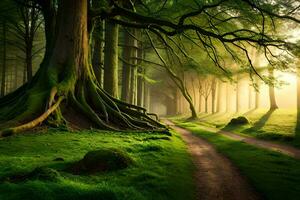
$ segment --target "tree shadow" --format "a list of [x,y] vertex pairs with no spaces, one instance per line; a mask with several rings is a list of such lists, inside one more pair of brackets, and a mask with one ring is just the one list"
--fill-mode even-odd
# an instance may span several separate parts
[[265,125],[266,123],[269,119],[273,113],[276,109],[270,109],[269,111],[262,116],[259,120],[255,122],[251,128],[246,129],[243,131],[241,132],[247,132],[251,131],[256,130],[256,131],[262,129]]

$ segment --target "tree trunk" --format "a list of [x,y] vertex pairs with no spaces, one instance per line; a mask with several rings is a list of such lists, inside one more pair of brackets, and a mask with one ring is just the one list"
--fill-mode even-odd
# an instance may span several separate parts
[[199,105],[199,109],[198,107],[199,110],[199,113],[202,112],[202,95],[199,91],[199,103],[198,101]]
[[240,111],[240,76],[241,75],[237,74],[237,78],[236,89],[236,113],[239,113]]
[[27,49],[26,50],[26,63],[27,81],[30,81],[32,78],[33,74],[32,59],[32,45],[28,45]]
[[137,62],[138,66],[138,72],[139,74],[137,80],[137,105],[141,107],[144,107],[144,97],[145,79],[145,71],[144,67],[140,66],[141,64],[141,59],[143,59],[145,58],[141,42],[139,42],[138,45],[138,58],[139,58]]
[[145,85],[144,92],[144,105],[145,109],[149,110],[150,106],[149,105],[150,101],[150,97],[149,86],[147,82],[145,82],[145,83],[144,87]]
[[205,97],[205,113],[208,113],[208,97]]
[[7,26],[6,28],[6,23],[4,20],[3,24],[3,28],[2,26],[3,32],[3,55],[2,60],[3,58],[2,65],[2,72],[1,87],[1,91],[0,95],[1,97],[5,95],[6,91],[5,92],[6,80],[6,66],[7,68],[6,63],[6,30]]
[[67,125],[71,123],[79,127],[83,119],[89,124],[80,128],[98,128],[112,130],[150,130],[164,128],[164,126],[148,117],[145,109],[125,103],[107,94],[97,83],[89,61],[89,46],[87,20],[88,1],[78,0],[64,0],[59,2],[56,27],[55,38],[51,40],[54,44],[48,44],[52,46],[51,55],[46,55],[44,59],[50,59],[43,61],[40,68],[31,81],[12,93],[0,99],[0,136],[8,136],[37,126],[48,119],[48,123],[57,126],[61,124]]
[[193,103],[196,108],[196,94],[194,80],[193,75],[191,78],[192,87],[193,97]]
[[260,91],[261,83],[258,76],[257,78],[256,76],[255,80],[256,82],[255,97],[255,109],[258,109],[260,106]]
[[193,101],[186,87],[184,79],[184,71],[182,74],[182,79],[174,74],[173,72],[168,69],[167,70],[167,71],[176,85],[179,89],[182,95],[188,103],[191,114],[190,120],[191,119],[197,119],[198,117],[196,110],[194,106]]
[[137,105],[141,107],[145,106],[144,105],[144,101],[143,103],[144,97],[144,69],[141,67],[139,67],[139,71],[140,75],[138,76],[137,83]]
[[118,98],[118,33],[119,29],[117,24],[114,23],[109,20],[105,20],[105,48],[104,69],[104,90],[109,93],[112,97]]
[[[133,40],[132,45],[133,46],[132,49],[131,53],[132,67],[130,68],[131,70],[131,79],[130,84],[131,82],[130,89],[131,89],[130,94],[131,95],[130,98],[131,103],[136,105],[137,103],[137,75],[138,65],[137,67],[138,60],[135,58],[138,58],[138,41],[134,38],[131,39]],[[138,31],[137,29],[133,29],[133,35],[136,37],[138,37]]]
[[251,110],[252,108],[252,87],[249,83],[248,90],[248,109]]
[[103,83],[102,75],[103,73],[103,46],[104,34],[103,36],[104,30],[104,25],[103,21],[97,21],[95,26],[96,26],[94,31],[93,34],[94,46],[93,50],[92,63],[93,69],[98,82],[101,87]]
[[299,65],[300,63],[298,60],[297,75],[297,118],[295,132],[295,138],[298,143],[300,142],[300,69]]
[[212,100],[211,98],[212,102],[212,112],[214,115],[215,111],[215,104],[216,90],[216,78],[213,78],[212,81],[212,87],[211,85],[212,89],[212,92],[211,90],[212,94]]
[[[278,108],[276,101],[275,94],[275,90],[274,85],[272,82],[269,86],[269,94],[270,106],[270,110],[274,110]],[[273,68],[270,67],[269,69],[268,67],[269,77],[272,81],[273,79],[274,81],[274,72]]]
[[230,91],[229,84],[227,81],[226,86],[226,112],[227,114],[230,110]]
[[216,112],[219,112],[217,113],[221,112],[221,105],[222,101],[221,103],[222,93],[222,83],[219,79],[218,83],[217,92],[217,105]]
[[131,94],[130,95],[131,90],[130,88],[131,86],[131,64],[130,66],[131,60],[132,45],[133,40],[131,36],[128,32],[130,30],[124,30],[124,44],[125,46],[123,50],[123,59],[127,62],[123,62],[122,69],[122,86],[121,99],[126,102],[131,103],[131,98],[130,100]]

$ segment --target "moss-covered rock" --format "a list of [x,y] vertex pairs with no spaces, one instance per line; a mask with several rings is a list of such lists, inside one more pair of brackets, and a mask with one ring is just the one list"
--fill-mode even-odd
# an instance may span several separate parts
[[245,117],[243,116],[239,116],[239,117],[231,119],[231,121],[227,124],[230,125],[244,125],[249,124],[249,120]]
[[51,168],[45,167],[39,167],[35,169],[32,172],[27,175],[28,176],[27,179],[37,179],[47,181],[54,181],[58,180],[61,176],[59,172]]
[[76,174],[93,174],[99,172],[112,171],[127,168],[131,163],[132,165],[133,161],[129,155],[125,152],[118,149],[110,148],[108,149],[102,149],[88,152],[84,157],[84,158],[72,164],[68,169],[71,173]]
[[33,180],[52,181],[57,181],[61,176],[59,172],[51,168],[45,167],[37,167],[32,171],[28,173],[19,173],[15,174],[0,178],[0,182],[8,182],[15,183],[24,182],[29,180]]

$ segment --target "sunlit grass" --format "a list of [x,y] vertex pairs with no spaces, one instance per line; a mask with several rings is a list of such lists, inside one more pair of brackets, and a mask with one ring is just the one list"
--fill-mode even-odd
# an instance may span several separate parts
[[[240,113],[227,113],[205,114],[199,114],[199,118],[198,123],[206,126],[210,126],[231,131],[240,134],[244,134],[262,139],[270,140],[275,141],[282,142],[296,146],[300,146],[300,145],[294,142],[293,140],[295,133],[297,112],[293,109],[278,109],[271,112],[267,109],[258,109],[246,112]],[[232,118],[236,117],[239,116],[244,116],[248,118],[251,124],[247,125],[231,126],[226,126]],[[184,117],[181,116],[173,119],[184,120]]]
[[243,175],[245,175],[252,185],[254,185],[258,192],[263,195],[264,199],[275,200],[280,200],[284,199],[293,200],[299,199],[300,193],[300,161],[276,152],[271,151],[255,147],[239,141],[235,141],[216,133],[203,130],[195,122],[187,122],[183,123],[179,123],[179,125],[192,131],[196,135],[208,141],[215,146],[217,150],[229,158],[239,169]]
[[[194,186],[192,177],[193,167],[190,157],[187,152],[184,144],[178,135],[175,133],[171,136],[167,136],[154,133],[129,133],[107,132],[97,132],[89,131],[74,133],[52,131],[51,133],[22,135],[5,139],[0,141],[0,178],[21,173],[27,173],[40,166],[45,166],[58,170],[62,176],[56,181],[30,180],[18,183],[2,182],[0,185],[0,200],[17,199],[28,199],[32,200],[39,199],[93,199],[102,200],[118,199],[122,200],[147,199],[192,199]],[[76,161],[82,158],[86,152],[92,150],[111,147],[120,149],[127,152],[134,159],[134,164],[128,168],[123,170],[113,172],[101,173],[95,175],[83,176],[73,175],[61,171],[71,162]],[[65,162],[57,162],[52,160],[59,157],[64,158]]]

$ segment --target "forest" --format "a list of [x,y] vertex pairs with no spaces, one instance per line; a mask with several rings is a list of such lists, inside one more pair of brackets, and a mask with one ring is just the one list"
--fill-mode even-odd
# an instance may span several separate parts
[[300,193],[300,0],[0,0],[0,200],[155,200],[299,200]]

